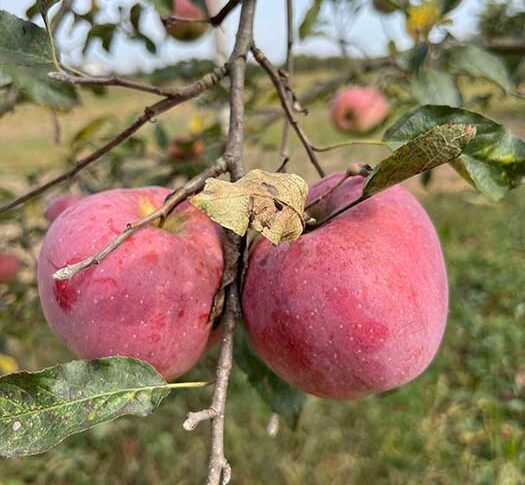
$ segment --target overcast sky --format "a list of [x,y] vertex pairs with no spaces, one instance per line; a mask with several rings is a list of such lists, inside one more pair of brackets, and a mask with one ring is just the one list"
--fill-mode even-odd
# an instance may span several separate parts
[[[147,70],[179,60],[191,57],[212,57],[214,52],[213,34],[210,33],[193,43],[182,43],[175,41],[163,42],[158,57],[150,56],[143,47],[123,38],[114,43],[112,56],[110,56],[97,47],[88,53],[88,59],[97,63],[112,65],[118,72],[130,72],[138,69]],[[351,51],[357,55],[374,56],[385,54],[387,42],[392,38],[400,49],[411,46],[410,38],[404,33],[402,15],[398,13],[387,16],[376,15],[371,8],[367,7],[361,11],[353,23],[349,33],[349,38],[355,46]],[[257,43],[269,56],[274,62],[281,62],[285,55],[285,0],[259,0],[255,25],[255,38]],[[453,24],[449,29],[460,38],[470,35],[475,31],[476,22],[485,0],[463,0],[462,5],[453,12]],[[321,55],[338,55],[338,48],[336,44],[325,38],[317,37],[295,45],[295,53]],[[77,63],[79,59],[79,47],[86,32],[78,31],[76,36],[59,35],[66,63]],[[163,28],[158,22],[154,11],[150,10],[144,21],[144,28],[153,40],[160,42],[163,38]],[[0,0],[0,9],[7,10],[21,16],[32,0]],[[228,45],[232,45],[238,18],[238,8],[224,24]],[[299,24],[312,0],[295,0],[295,23]],[[129,4],[131,0],[98,0],[100,5],[106,5],[110,14],[119,5]],[[79,6],[85,5],[88,0],[77,0]],[[226,0],[220,0],[219,4],[224,4]]]

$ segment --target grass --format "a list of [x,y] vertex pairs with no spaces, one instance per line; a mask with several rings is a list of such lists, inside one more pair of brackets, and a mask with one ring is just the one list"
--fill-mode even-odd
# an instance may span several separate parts
[[[227,416],[226,451],[233,467],[234,483],[245,484],[423,484],[523,485],[525,474],[525,238],[525,190],[519,189],[498,205],[488,203],[460,183],[445,168],[432,183],[430,193],[424,192],[415,181],[409,186],[418,193],[438,229],[448,264],[451,302],[448,327],[441,351],[427,373],[400,390],[354,402],[332,402],[310,397],[296,432],[283,426],[274,440],[265,433],[270,414],[238,370],[234,370]],[[206,473],[209,427],[205,424],[193,433],[185,433],[180,426],[187,411],[200,408],[209,402],[211,389],[175,391],[149,418],[124,418],[70,438],[43,456],[0,461],[0,484],[187,484],[202,483]],[[0,313],[0,331],[9,337],[10,349],[22,367],[34,369],[73,358],[49,331],[40,312],[30,274],[25,285],[15,288],[20,298]],[[49,152],[48,133],[32,127],[42,112],[28,107],[21,113],[0,122],[4,130],[0,174],[34,169],[37,154],[46,153],[45,166],[52,166],[64,147]],[[69,115],[65,134],[73,133],[86,119],[118,108],[123,115],[137,110],[144,100],[130,100],[120,93],[111,103],[97,101],[87,115]],[[360,147],[331,153],[322,159],[330,171],[340,168],[351,160],[377,161],[382,155],[381,148]],[[326,122],[322,108],[316,108],[303,124],[316,142],[330,143],[339,139]],[[251,147],[246,154],[250,166],[277,166],[275,150],[268,152]],[[291,166],[310,179],[314,176],[299,145],[293,143]],[[170,129],[183,132],[193,112],[189,109],[168,118]],[[188,378],[202,379],[210,376],[215,362],[211,355]],[[524,128],[514,107],[497,116],[510,120],[518,131]],[[280,135],[277,125],[264,138],[269,145]]]

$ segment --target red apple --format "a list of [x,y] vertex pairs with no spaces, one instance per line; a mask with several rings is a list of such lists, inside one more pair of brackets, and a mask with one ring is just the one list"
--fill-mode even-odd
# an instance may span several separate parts
[[171,159],[176,162],[187,161],[198,161],[204,152],[205,148],[204,142],[201,139],[185,135],[174,139],[168,146],[168,154]]
[[16,279],[21,266],[19,258],[15,255],[11,253],[0,253],[0,283],[10,282]]
[[366,133],[375,128],[383,122],[388,115],[389,107],[388,102],[382,93],[376,89],[372,87],[353,86],[340,91],[336,96],[332,103],[331,112],[332,119],[337,129],[344,132],[352,132],[360,134]]
[[59,195],[59,196],[52,198],[46,205],[44,214],[49,223],[51,223],[63,212],[68,208],[76,203],[83,198],[79,195]]
[[[173,23],[165,24],[167,32],[179,41],[188,42],[193,41],[201,37],[208,30],[208,24],[204,22],[194,22],[174,21]],[[205,12],[190,0],[173,0],[173,15],[181,19],[190,20],[200,20],[205,18]]]
[[[243,291],[243,311],[247,329],[255,349],[265,362],[285,381],[311,394],[331,399],[356,399],[369,394],[380,393],[403,385],[423,373],[436,354],[444,333],[448,306],[447,274],[439,241],[430,219],[416,199],[401,187],[395,186],[341,214],[329,222],[291,242],[273,246],[266,240],[259,240],[251,254]],[[361,192],[364,180],[360,177],[353,177],[345,182],[314,209],[312,215],[319,220],[357,198]],[[311,187],[310,199],[317,197],[338,182],[343,174],[334,174]]]
[[164,188],[151,187],[138,189],[116,189],[86,197],[61,215],[51,226],[45,238],[38,262],[38,280],[40,297],[45,317],[51,326],[81,358],[96,358],[114,355],[132,356],[149,362],[168,379],[178,377],[193,367],[205,350],[210,333],[209,316],[214,296],[221,282],[223,263],[220,230],[206,215],[186,202],[179,204],[162,229],[152,225],[135,233],[97,266],[84,270],[68,281],[55,281],[52,276],[57,269],[93,255],[104,247],[130,223],[160,206],[170,191]]

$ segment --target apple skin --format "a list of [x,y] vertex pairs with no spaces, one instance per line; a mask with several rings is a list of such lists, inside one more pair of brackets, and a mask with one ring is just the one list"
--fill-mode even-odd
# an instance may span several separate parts
[[19,272],[21,266],[19,258],[15,254],[9,253],[0,253],[0,283],[5,283],[10,282],[15,280]]
[[80,201],[83,197],[79,195],[61,195],[51,199],[46,205],[44,214],[49,223],[51,223],[63,212],[68,208]]
[[331,110],[331,114],[332,120],[337,129],[343,132],[348,132],[360,134],[367,133],[382,123],[388,115],[389,109],[388,102],[383,94],[373,87],[359,86],[353,86],[342,90],[337,94],[332,103]]
[[150,226],[135,233],[97,266],[84,270],[68,281],[54,281],[52,275],[59,268],[93,255],[104,247],[130,223],[159,207],[170,191],[159,186],[139,189],[116,189],[86,197],[62,214],[51,226],[45,238],[38,262],[38,281],[41,304],[48,323],[79,357],[87,359],[116,355],[132,356],[149,362],[168,379],[178,377],[193,367],[205,351],[211,329],[208,320],[214,296],[220,285],[223,269],[223,258],[220,228],[203,213],[185,201],[177,207],[164,226],[168,230]]
[[[448,289],[446,269],[439,241],[430,219],[418,201],[399,185],[388,189],[347,211],[327,223],[291,242],[273,246],[265,238],[258,241],[251,253],[242,296],[244,320],[253,346],[262,359],[284,380],[308,393],[331,399],[354,399],[396,388],[414,379],[426,369],[436,354],[444,333],[448,308]],[[362,193],[363,177],[352,177],[319,204],[313,216],[330,213],[356,199]],[[312,186],[309,196],[311,200],[332,187],[343,174],[335,174]]]
[[[176,39],[183,42],[191,42],[201,37],[208,29],[208,24],[204,23],[193,23],[180,21],[176,21],[167,27],[167,32]],[[191,20],[200,20],[205,18],[205,12],[190,0],[173,0],[173,6],[172,10],[174,15],[180,18]]]

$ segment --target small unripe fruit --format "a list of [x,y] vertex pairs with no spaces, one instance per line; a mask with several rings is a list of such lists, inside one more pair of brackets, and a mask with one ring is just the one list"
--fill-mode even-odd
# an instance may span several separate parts
[[11,253],[0,253],[0,283],[6,283],[15,280],[19,272],[21,266],[19,258],[15,255]]
[[76,195],[60,195],[50,200],[46,205],[44,214],[49,223],[51,223],[63,212],[68,208],[75,204],[82,199],[82,196]]
[[150,213],[161,205],[170,191],[159,187],[136,189],[115,189],[84,198],[57,218],[46,235],[38,261],[38,282],[40,298],[46,320],[79,357],[88,359],[116,355],[132,356],[149,362],[168,379],[180,376],[196,364],[206,349],[211,327],[208,321],[214,296],[221,282],[223,267],[223,258],[220,229],[203,213],[186,202],[179,204],[162,228],[152,225],[138,231],[128,238],[98,265],[84,270],[67,281],[54,281],[53,274],[60,268],[94,255],[112,241],[128,224]]
[[[446,270],[438,238],[430,220],[419,202],[399,185],[388,189],[346,211],[329,222],[291,242],[273,246],[265,238],[258,241],[251,253],[242,296],[243,312],[248,333],[255,350],[282,379],[308,393],[331,399],[356,399],[369,394],[380,393],[403,385],[420,375],[428,366],[436,354],[445,329],[448,305],[448,290]],[[312,210],[312,216],[320,220],[359,197],[363,186],[362,177],[351,177]],[[336,174],[311,187],[310,201],[324,193],[339,181],[343,174]]]
[[[190,42],[200,38],[208,29],[208,24],[204,22],[191,22],[177,21],[177,20],[172,23],[165,26],[168,33],[179,41]],[[190,20],[201,20],[205,18],[205,12],[190,0],[173,0],[173,15],[181,19]]]
[[368,132],[375,128],[383,122],[387,116],[389,111],[388,102],[383,94],[375,88],[369,87],[354,86],[344,89],[337,94],[332,103],[331,112],[332,119],[336,127],[343,132],[350,132],[361,134]]

